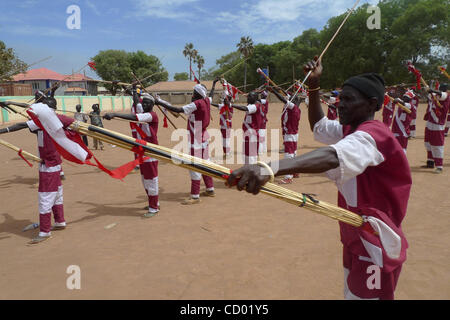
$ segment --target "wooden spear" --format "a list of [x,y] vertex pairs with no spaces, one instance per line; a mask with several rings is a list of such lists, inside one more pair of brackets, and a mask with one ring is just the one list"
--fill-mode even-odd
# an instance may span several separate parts
[[[359,4],[360,0],[357,0],[353,7],[349,12],[333,36],[330,40],[327,45],[322,52],[318,59],[318,61],[321,61],[324,55],[336,37],[339,33],[341,29],[356,7]],[[302,82],[302,83],[306,83],[307,80],[311,74],[313,70],[310,70],[307,74]],[[296,92],[291,98],[291,103],[300,90],[300,87]]]
[[[165,115],[167,119],[176,130],[178,128],[175,125],[167,115],[163,112],[162,108],[158,105],[157,106],[158,108],[164,117]],[[132,71],[131,73],[136,80],[137,81],[140,83],[140,81]],[[148,92],[144,87],[143,90],[153,96],[152,94]],[[176,117],[180,116],[179,115],[179,114],[174,115],[173,113],[170,113]]]

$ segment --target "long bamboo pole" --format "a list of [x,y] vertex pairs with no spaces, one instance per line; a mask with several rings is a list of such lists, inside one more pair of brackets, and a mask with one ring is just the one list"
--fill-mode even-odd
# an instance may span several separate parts
[[0,144],[6,147],[19,153],[19,152],[26,158],[35,162],[40,163],[41,161],[42,160],[38,157],[26,151],[24,151],[20,148],[12,144],[1,139],[0,140]]
[[[80,122],[75,122],[69,127],[73,130],[86,135],[91,136],[125,149],[131,150],[135,147],[140,147],[144,149],[144,154],[163,161],[169,162],[178,166],[204,174],[220,180],[226,181],[231,171],[229,168],[221,166],[212,162],[198,158],[161,146],[148,143],[144,144],[136,142],[134,138],[106,129],[88,125]],[[268,183],[261,189],[262,193],[266,194],[297,206],[301,206],[318,213],[339,221],[358,227],[362,225],[363,221],[362,217],[357,214],[331,204],[318,200],[307,194],[295,192],[272,183]]]
[[[144,144],[136,142],[134,138],[103,128],[102,128],[76,121],[68,127],[72,130],[88,136],[94,137],[106,142],[128,150],[138,147],[143,148],[145,155],[150,156],[163,161],[219,179],[226,181],[231,173],[230,169],[206,160],[185,154],[162,146],[151,144],[147,142]],[[260,192],[297,206],[303,207],[312,211],[336,220],[358,227],[362,226],[364,222],[362,216],[347,210],[325,202],[317,200],[307,193],[298,193],[272,183],[267,183]]]

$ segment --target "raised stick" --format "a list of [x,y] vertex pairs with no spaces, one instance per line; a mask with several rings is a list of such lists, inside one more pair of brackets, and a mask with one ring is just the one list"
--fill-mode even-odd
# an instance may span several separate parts
[[[335,33],[322,52],[318,59],[320,61],[321,61],[324,55],[330,46],[331,44],[339,33],[341,29],[347,20],[358,4],[359,4],[360,0],[357,0],[353,7],[349,12]],[[312,70],[310,70],[307,74],[302,82],[302,83],[306,83],[307,79],[308,79],[312,72]],[[293,96],[290,102],[294,99],[300,89],[300,87]]]

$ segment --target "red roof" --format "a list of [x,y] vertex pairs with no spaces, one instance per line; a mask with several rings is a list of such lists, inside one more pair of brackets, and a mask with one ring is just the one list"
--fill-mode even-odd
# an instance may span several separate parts
[[38,69],[34,69],[30,70],[25,73],[21,73],[14,76],[13,77],[14,81],[36,80],[55,80],[59,81],[65,78],[64,77],[63,75],[45,68],[40,68]]
[[82,75],[84,74],[63,75],[53,71],[46,68],[41,68],[35,69],[30,70],[25,73],[21,73],[13,76],[13,81],[37,80],[55,80],[60,81],[64,79],[64,82],[86,81],[92,80],[92,78]]
[[84,88],[76,87],[72,87],[74,88],[68,88],[64,91],[67,92],[77,92],[81,91],[86,92],[88,91]]
[[64,77],[68,77],[63,81],[68,82],[73,82],[78,81],[78,82],[82,81],[86,81],[93,80],[93,79],[82,74],[72,74],[74,75],[69,75]]

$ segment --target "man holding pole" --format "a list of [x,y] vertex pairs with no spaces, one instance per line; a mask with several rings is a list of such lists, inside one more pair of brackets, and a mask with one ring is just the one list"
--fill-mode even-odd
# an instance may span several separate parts
[[[17,131],[28,128],[32,132],[37,134],[39,155],[42,161],[39,167],[39,187],[38,191],[39,211],[39,223],[40,231],[37,237],[33,238],[30,243],[34,244],[47,240],[51,235],[51,229],[56,230],[65,229],[66,223],[64,216],[63,197],[63,190],[60,173],[62,160],[54,144],[47,131],[42,130],[34,120],[29,120],[31,121],[18,123],[6,128],[0,129],[0,134]],[[41,97],[38,103],[31,106],[38,108],[47,105],[54,110],[56,109],[56,100],[52,97]],[[67,128],[74,120],[63,115],[57,115],[62,124],[63,128]],[[51,216],[52,212],[54,217],[55,223],[53,229],[51,225]]]
[[425,117],[426,122],[425,135],[425,145],[427,152],[427,163],[425,167],[430,168],[436,167],[434,173],[439,174],[443,172],[443,162],[445,138],[445,128],[447,116],[450,106],[450,96],[447,92],[448,88],[448,84],[441,84],[438,90],[428,89],[428,108]]
[[[299,173],[325,173],[336,182],[339,191],[338,200],[339,207],[344,208],[360,215],[367,221],[372,221],[369,228],[357,228],[340,223],[341,240],[343,244],[344,284],[344,295],[346,299],[393,299],[395,290],[403,263],[406,259],[407,242],[401,230],[401,222],[405,216],[412,183],[411,174],[406,155],[388,128],[379,121],[374,120],[375,112],[380,111],[384,98],[384,81],[378,74],[365,74],[350,78],[343,84],[338,111],[340,121],[330,121],[325,117],[320,104],[319,89],[323,67],[318,57],[304,66],[305,72],[309,72],[309,96],[310,100],[308,112],[310,125],[316,140],[329,145],[292,159],[285,159],[270,165],[276,175]],[[261,166],[246,166],[233,171],[227,182],[229,186],[237,185],[238,190],[245,190],[256,195],[271,176],[261,174]],[[392,192],[386,193],[386,188]]]
[[[157,134],[158,130],[158,115],[152,110],[155,102],[154,98],[148,94],[143,94],[142,103],[140,104],[142,107],[142,112],[127,114],[111,113],[107,113],[102,117],[107,120],[110,120],[116,117],[132,121],[144,122],[141,124],[137,124],[130,122],[131,126],[136,132],[136,139],[145,141],[154,144],[158,144]],[[148,212],[144,214],[144,217],[149,218],[155,216],[159,211],[159,192],[158,169],[158,160],[151,158],[147,158],[139,165],[143,185],[148,197]],[[137,155],[138,157],[143,155]]]
[[[208,97],[207,90],[205,86],[201,84],[195,84],[191,103],[182,107],[175,107],[158,97],[155,98],[155,103],[175,113],[184,113],[189,116],[187,124],[187,129],[189,134],[190,150],[191,155],[202,159],[209,160],[209,146],[207,128],[210,122],[210,107],[216,84],[219,80],[217,77],[213,82],[213,86]],[[203,196],[214,197],[215,195],[213,179],[210,177],[190,170],[191,182],[191,188],[190,197],[181,203],[187,205],[196,204],[200,203],[200,184],[202,176],[206,187],[206,191],[202,193]]]

